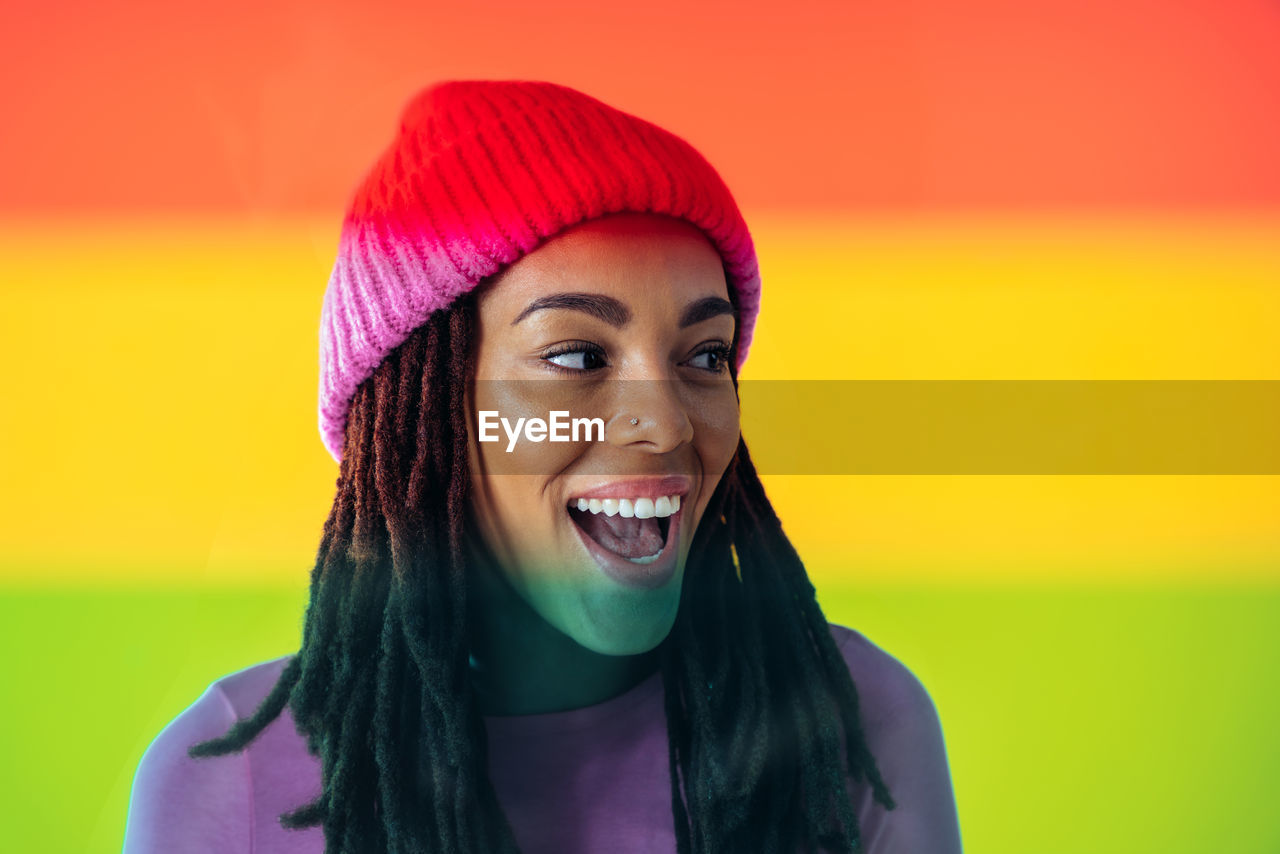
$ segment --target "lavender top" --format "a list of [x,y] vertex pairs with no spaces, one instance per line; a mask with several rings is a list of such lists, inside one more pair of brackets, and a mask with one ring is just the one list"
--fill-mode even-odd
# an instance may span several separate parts
[[[523,854],[586,854],[590,852],[675,852],[662,676],[657,673],[627,692],[595,706],[548,714],[485,718],[490,742],[490,776]],[[323,854],[323,829],[284,830],[277,817],[314,799],[320,790],[320,761],[309,754],[287,708],[244,752],[194,761],[185,754],[190,745],[222,734],[239,718],[248,717],[277,680],[287,657],[260,664],[219,679],[158,735],[141,760],[133,786],[123,854],[203,854]],[[961,850],[957,815],[939,717],[925,687],[904,665],[851,628],[830,627],[858,688],[865,736],[898,807],[890,812],[873,802],[869,786],[850,782],[867,854],[954,854]]]

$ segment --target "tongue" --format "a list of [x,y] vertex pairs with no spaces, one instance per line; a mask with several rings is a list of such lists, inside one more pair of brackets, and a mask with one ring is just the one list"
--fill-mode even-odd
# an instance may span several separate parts
[[610,517],[602,513],[596,514],[571,510],[571,514],[577,523],[589,536],[606,549],[626,558],[650,557],[662,550],[664,541],[657,519],[624,518],[619,515]]

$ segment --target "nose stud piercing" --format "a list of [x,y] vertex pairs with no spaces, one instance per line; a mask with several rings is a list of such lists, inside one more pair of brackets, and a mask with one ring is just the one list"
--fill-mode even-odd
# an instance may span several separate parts
[[634,417],[630,419],[630,424],[634,426],[639,424],[639,419]]

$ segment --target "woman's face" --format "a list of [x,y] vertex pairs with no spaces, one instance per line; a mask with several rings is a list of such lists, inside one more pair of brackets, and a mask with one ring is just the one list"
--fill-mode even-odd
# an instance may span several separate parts
[[[728,367],[735,326],[720,256],[701,232],[685,222],[650,215],[624,214],[591,221],[559,235],[509,267],[479,293],[476,380],[467,401],[474,518],[485,545],[514,589],[544,620],[591,651],[629,656],[651,650],[667,636],[676,617],[685,566],[694,532],[738,445],[739,405]],[[555,411],[566,427],[541,434],[518,427],[521,418],[551,422]],[[572,421],[599,418],[597,426],[579,428],[575,442]],[[570,441],[549,441],[551,432]]]

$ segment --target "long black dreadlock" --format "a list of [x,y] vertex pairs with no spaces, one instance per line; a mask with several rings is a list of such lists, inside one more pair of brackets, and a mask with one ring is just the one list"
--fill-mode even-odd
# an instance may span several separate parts
[[[322,761],[322,792],[316,800],[279,817],[289,829],[323,825],[328,854],[378,852],[424,854],[517,854],[517,845],[487,775],[487,738],[482,716],[468,681],[467,592],[468,431],[464,408],[475,319],[474,294],[429,318],[360,385],[351,404],[337,489],[312,572],[301,646],[257,710],[220,737],[191,747],[193,758],[242,751],[288,705],[311,753]],[[868,782],[878,803],[895,807],[861,731],[856,689],[815,598],[815,592],[763,489],[742,441],[695,534],[675,626],[662,651],[674,818],[679,854],[860,850],[859,825],[846,791],[845,776]]]

